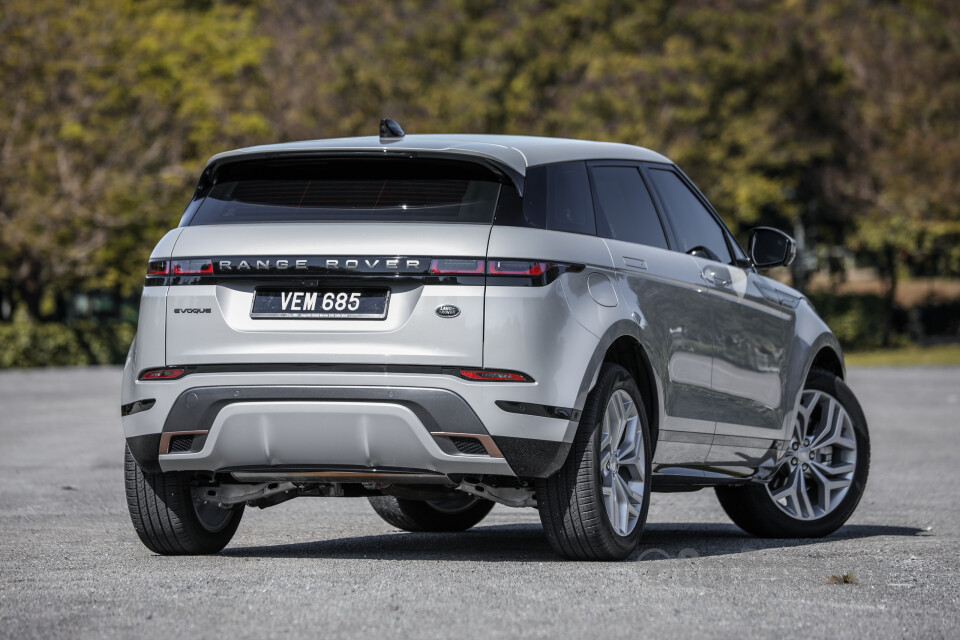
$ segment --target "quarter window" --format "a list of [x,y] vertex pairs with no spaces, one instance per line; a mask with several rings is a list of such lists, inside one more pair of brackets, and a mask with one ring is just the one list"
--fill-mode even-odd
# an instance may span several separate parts
[[637,168],[626,166],[600,166],[591,168],[597,199],[597,223],[599,232],[603,237],[668,249],[667,240],[652,199]]
[[711,213],[689,187],[680,178],[675,172],[669,170],[653,169],[649,174],[667,210],[681,251],[728,264],[732,261],[723,230]]
[[520,226],[532,226],[551,230],[571,232],[594,235],[596,231],[594,212],[586,166],[584,162],[568,162],[530,168],[527,174],[523,208],[523,221]]

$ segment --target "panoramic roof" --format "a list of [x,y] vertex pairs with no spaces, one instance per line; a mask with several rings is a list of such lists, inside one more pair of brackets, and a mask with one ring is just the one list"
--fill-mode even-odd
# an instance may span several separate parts
[[377,136],[314,140],[248,147],[217,154],[210,159],[208,165],[226,158],[261,154],[316,151],[323,152],[370,150],[397,150],[447,152],[492,159],[525,176],[527,167],[566,161],[600,159],[631,160],[670,163],[669,159],[651,150],[626,144],[546,137],[462,134],[425,134],[381,141]]

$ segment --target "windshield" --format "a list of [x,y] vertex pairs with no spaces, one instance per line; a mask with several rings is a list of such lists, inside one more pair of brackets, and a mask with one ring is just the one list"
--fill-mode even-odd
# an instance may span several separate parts
[[379,159],[278,160],[241,162],[224,166],[215,174],[214,184],[189,224],[196,225],[272,222],[407,222],[492,223],[501,186],[496,175],[482,166],[467,162],[414,159]]

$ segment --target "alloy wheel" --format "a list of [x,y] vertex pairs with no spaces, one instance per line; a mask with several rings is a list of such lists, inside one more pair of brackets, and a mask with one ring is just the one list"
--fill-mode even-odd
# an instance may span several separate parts
[[808,390],[803,393],[790,444],[779,468],[771,482],[767,484],[767,490],[772,500],[784,513],[798,520],[816,520],[832,512],[846,496],[852,483],[856,467],[857,447],[853,424],[849,415],[837,399],[824,391]]
[[602,420],[599,454],[601,486],[607,517],[615,533],[623,538],[630,535],[638,525],[643,502],[644,484],[646,480],[645,455],[641,422],[637,407],[630,395],[622,389],[617,389],[609,398]]

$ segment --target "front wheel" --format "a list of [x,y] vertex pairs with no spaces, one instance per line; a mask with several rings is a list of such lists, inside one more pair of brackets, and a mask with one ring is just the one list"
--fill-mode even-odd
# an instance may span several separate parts
[[762,537],[783,538],[808,538],[828,535],[844,524],[856,508],[865,488],[870,463],[870,444],[865,417],[853,393],[840,378],[826,371],[813,369],[803,391],[790,442],[777,470],[767,484],[715,488],[721,505],[734,523],[749,533]]
[[575,439],[568,458],[559,471],[549,478],[537,482],[536,490],[539,513],[548,541],[556,552],[569,559],[590,560],[618,560],[627,557],[636,549],[644,526],[649,505],[651,453],[649,429],[643,403],[635,381],[625,369],[615,364],[603,364],[597,383],[587,399]]
[[145,546],[156,553],[164,555],[197,555],[217,553],[229,543],[238,527],[244,509],[243,505],[226,509],[195,499],[189,474],[161,473],[149,473],[142,470],[127,447],[125,454],[125,482],[128,507],[132,522],[139,537]]

